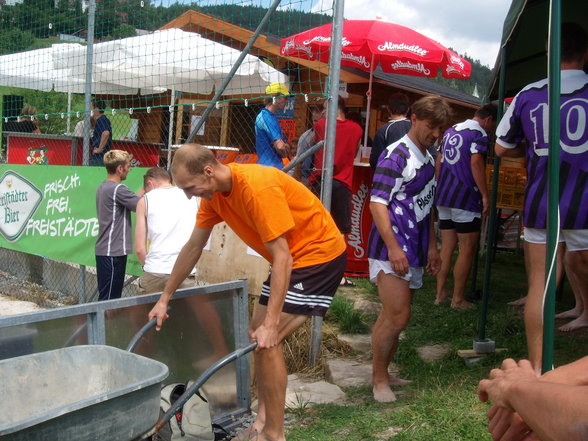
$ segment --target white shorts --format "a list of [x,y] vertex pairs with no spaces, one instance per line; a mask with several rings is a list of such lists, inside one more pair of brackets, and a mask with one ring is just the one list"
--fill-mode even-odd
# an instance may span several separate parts
[[[588,249],[588,229],[579,229],[577,230],[560,230],[559,235],[559,243],[564,242],[566,243],[566,249],[570,251],[579,251]],[[544,229],[529,228],[525,226],[524,231],[524,241],[535,244],[546,244],[547,240],[547,231]]]
[[423,267],[409,267],[408,273],[403,276],[398,275],[392,268],[390,262],[373,259],[368,259],[370,274],[370,281],[377,284],[377,277],[381,270],[386,274],[393,275],[409,282],[409,289],[420,289],[423,285],[423,277],[424,271]]
[[463,223],[467,223],[472,221],[476,218],[481,218],[481,213],[478,213],[466,210],[461,209],[437,206],[438,214],[440,220],[451,220],[454,222]]

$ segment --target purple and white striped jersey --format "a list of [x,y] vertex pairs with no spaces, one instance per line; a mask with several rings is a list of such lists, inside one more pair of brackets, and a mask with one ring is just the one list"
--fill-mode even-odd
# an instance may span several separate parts
[[[560,139],[560,229],[588,229],[588,75],[580,70],[561,70]],[[499,124],[496,131],[497,143],[504,148],[513,148],[523,139],[527,139],[526,156],[527,180],[523,217],[524,225],[531,228],[546,229],[547,197],[548,128],[547,80],[541,80],[525,87],[515,98]]]
[[441,163],[436,192],[436,206],[455,208],[478,213],[482,212],[482,201],[481,194],[475,183],[471,167],[471,158],[473,154],[487,155],[489,142],[487,134],[477,121],[469,119],[455,125],[446,131],[443,137],[440,150],[441,158]]
[[[417,146],[406,135],[398,141],[387,147],[380,157],[374,175],[370,201],[383,204],[387,206],[390,219],[398,244],[406,254],[410,266],[421,267],[426,265],[429,242],[430,228],[430,213],[433,206],[435,187],[435,175],[434,160],[427,151],[424,155]],[[389,261],[387,248],[379,232],[373,222],[368,243],[368,258]]]

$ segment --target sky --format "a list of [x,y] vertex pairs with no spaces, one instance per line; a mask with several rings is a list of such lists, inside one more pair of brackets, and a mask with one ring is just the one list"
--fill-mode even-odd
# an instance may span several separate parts
[[[483,64],[493,69],[497,57],[504,21],[512,0],[344,0],[345,4],[344,15],[346,19],[380,19],[405,26],[413,29],[437,41],[447,47],[451,47],[460,54],[466,54],[474,59],[478,59]],[[333,0],[282,0],[278,9],[285,10],[292,8],[301,10],[333,14]],[[196,1],[200,4],[213,4],[230,3],[268,7],[274,0],[151,0],[155,5],[162,4],[167,5],[174,2],[189,3]]]
[[[447,47],[451,47],[458,52],[479,60],[483,64],[493,69],[498,53],[504,20],[512,0],[351,0],[345,0],[344,18],[349,19],[379,19],[409,27],[437,41]],[[332,0],[324,0],[330,6]],[[313,5],[320,9],[319,2]]]

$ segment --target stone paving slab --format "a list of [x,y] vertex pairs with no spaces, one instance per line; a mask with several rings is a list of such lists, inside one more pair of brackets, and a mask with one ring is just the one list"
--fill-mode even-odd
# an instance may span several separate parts
[[301,380],[298,376],[293,374],[288,376],[288,384],[286,394],[286,406],[290,408],[299,408],[314,404],[322,404],[335,402],[340,403],[346,400],[346,395],[339,386],[325,381],[307,382]]

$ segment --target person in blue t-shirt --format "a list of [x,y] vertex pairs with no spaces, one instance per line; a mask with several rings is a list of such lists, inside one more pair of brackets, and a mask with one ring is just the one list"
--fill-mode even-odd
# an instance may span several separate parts
[[275,113],[284,109],[288,102],[289,90],[283,83],[273,83],[266,87],[266,94],[273,97],[266,99],[265,106],[257,116],[255,122],[256,148],[258,159],[257,163],[282,169],[283,165],[282,158],[286,157],[290,158],[290,147],[283,136],[281,127]]
[[104,161],[103,160],[105,153],[111,150],[112,144],[112,130],[110,121],[104,114],[105,104],[104,100],[96,99],[92,101],[91,106],[95,123],[93,133],[91,140],[91,147],[90,166],[104,166]]

